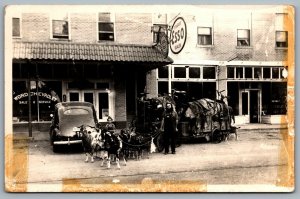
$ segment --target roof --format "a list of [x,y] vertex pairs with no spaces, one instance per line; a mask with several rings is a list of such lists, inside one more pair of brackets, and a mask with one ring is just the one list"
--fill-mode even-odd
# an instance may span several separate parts
[[37,42],[13,42],[13,59],[36,59],[40,60],[44,59],[53,60],[73,60],[106,61],[129,62],[137,62],[162,63],[169,64],[174,61],[169,57],[165,58],[163,54],[155,47],[151,46],[139,45],[113,44],[89,44],[71,43]]

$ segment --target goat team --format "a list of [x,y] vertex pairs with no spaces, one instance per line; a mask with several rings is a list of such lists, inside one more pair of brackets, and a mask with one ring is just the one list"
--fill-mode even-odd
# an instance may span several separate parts
[[143,150],[146,150],[149,154],[150,148],[153,144],[153,138],[150,137],[145,139],[145,137],[134,132],[131,132],[127,129],[121,130],[119,134],[109,131],[105,129],[99,129],[86,125],[79,126],[81,135],[83,148],[85,153],[86,157],[85,161],[88,162],[90,156],[91,162],[94,162],[94,157],[99,151],[102,161],[101,165],[103,167],[105,160],[107,164],[107,168],[110,168],[112,157],[115,157],[116,164],[118,169],[120,169],[120,157],[123,156],[124,165],[126,165],[126,162],[130,154],[134,152],[137,158],[141,157]]

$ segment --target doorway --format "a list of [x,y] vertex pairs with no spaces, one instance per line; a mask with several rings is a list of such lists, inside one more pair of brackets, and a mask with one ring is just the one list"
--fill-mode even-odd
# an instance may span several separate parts
[[261,121],[261,90],[259,89],[246,89],[241,91],[240,92],[240,101],[241,99],[240,113],[246,117],[246,123],[260,123]]

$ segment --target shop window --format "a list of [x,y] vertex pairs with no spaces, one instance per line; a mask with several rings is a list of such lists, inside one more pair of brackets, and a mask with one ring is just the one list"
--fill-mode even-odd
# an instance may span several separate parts
[[158,83],[158,94],[162,95],[163,96],[169,93],[168,88],[168,82],[164,82],[160,81]]
[[284,48],[288,47],[288,32],[286,31],[276,31],[276,47],[284,47]]
[[172,82],[172,89],[174,89],[180,91],[187,91],[188,89],[188,83],[186,82]]
[[109,13],[99,13],[98,18],[98,37],[99,41],[114,41],[114,24],[111,19],[111,14]]
[[252,67],[245,67],[245,78],[253,78],[253,74]]
[[37,67],[39,77],[42,78],[52,78],[53,76],[52,64],[38,64],[38,69]]
[[201,98],[206,98],[215,99],[216,97],[216,83],[214,82],[203,82],[203,93]]
[[200,67],[189,67],[189,78],[200,78]]
[[263,68],[263,77],[264,79],[268,79],[271,78],[271,74],[270,69],[272,68]]
[[215,79],[216,77],[215,71],[215,67],[203,67],[203,79]]
[[158,68],[158,78],[168,78],[168,73],[169,75],[168,68],[169,70],[168,66],[166,66]]
[[254,78],[262,79],[260,78],[262,78],[262,74],[261,76],[262,72],[261,73],[262,69],[263,68],[257,67],[255,67],[254,70]]
[[18,63],[13,63],[13,72],[12,70],[13,74],[13,78],[20,78],[21,77],[20,70],[20,64]]
[[237,46],[250,46],[250,30],[248,29],[238,29],[237,32]]
[[167,34],[167,25],[163,24],[154,24],[152,29],[153,35],[153,43],[158,43],[158,39],[159,39],[158,37],[160,32],[162,32],[166,34]]
[[94,102],[94,93],[92,92],[84,92],[84,102],[89,102],[93,104]]
[[68,15],[65,15],[61,16],[55,16],[55,17],[52,21],[52,36],[53,38],[62,39],[69,39],[69,28]]
[[197,33],[198,37],[197,41],[198,45],[212,45],[212,32],[210,27],[198,27]]
[[174,78],[186,78],[186,68],[184,67],[174,67]]
[[227,70],[227,77],[230,78],[234,78],[234,67],[228,67]]
[[272,79],[279,79],[279,68],[275,67],[273,67],[272,70]]
[[238,79],[244,78],[243,71],[243,67],[237,67],[236,70],[236,78],[240,78]]
[[69,96],[70,101],[79,101],[79,93],[77,92],[71,92],[70,91]]
[[12,36],[15,37],[21,37],[21,29],[20,18],[12,18]]

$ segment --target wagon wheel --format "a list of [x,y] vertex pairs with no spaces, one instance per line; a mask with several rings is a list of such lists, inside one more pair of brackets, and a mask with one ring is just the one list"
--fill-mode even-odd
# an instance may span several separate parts
[[212,134],[212,141],[215,143],[220,143],[222,140],[222,136],[221,132],[217,129],[215,129]]
[[162,133],[161,134],[157,136],[156,140],[155,144],[156,142],[156,145],[158,152],[162,152],[164,148],[164,141]]

